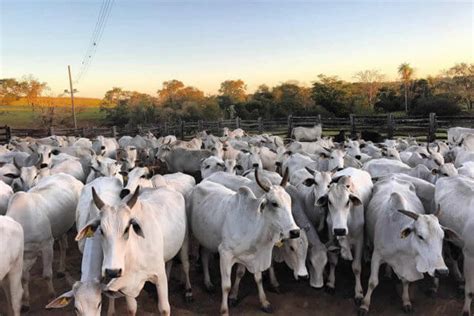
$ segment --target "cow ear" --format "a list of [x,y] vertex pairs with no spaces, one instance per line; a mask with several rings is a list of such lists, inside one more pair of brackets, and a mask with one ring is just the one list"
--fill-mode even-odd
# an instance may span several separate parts
[[72,301],[74,297],[74,294],[72,290],[70,291],[69,291],[56,298],[45,307],[47,309],[59,308],[63,308],[70,304]]
[[358,206],[362,204],[361,200],[360,199],[360,198],[353,194],[351,194],[350,193],[349,198],[353,204],[354,206]]
[[131,225],[135,233],[139,236],[143,238],[145,238],[144,234],[139,223],[135,218],[131,219],[129,224]]
[[404,239],[410,235],[410,233],[414,230],[410,227],[408,227],[406,228],[401,231],[400,238],[403,239]]
[[461,238],[455,231],[443,226],[440,227],[443,229],[445,235],[445,239],[456,244],[462,244],[463,242]]
[[95,232],[100,224],[100,220],[98,219],[97,219],[90,221],[88,224],[79,231],[75,238],[76,241],[79,241],[85,238],[89,238],[94,236]]
[[306,186],[310,187],[314,185],[315,183],[314,179],[313,178],[309,178],[307,179],[302,183]]
[[322,152],[319,154],[320,158],[324,158],[325,159],[330,158],[328,157],[330,156],[325,153]]
[[326,206],[328,203],[328,196],[327,194],[325,195],[320,197],[317,201],[317,206],[321,206],[319,207]]
[[265,208],[267,204],[267,200],[266,199],[262,199],[259,204],[259,212],[263,212],[263,211]]

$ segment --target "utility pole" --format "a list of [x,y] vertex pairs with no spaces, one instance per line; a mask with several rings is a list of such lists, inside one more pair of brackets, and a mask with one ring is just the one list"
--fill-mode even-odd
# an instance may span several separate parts
[[74,98],[74,92],[71,75],[71,69],[69,64],[68,67],[68,72],[69,76],[70,90],[69,90],[71,97],[71,101],[73,117],[74,128],[77,129],[76,115],[75,111]]

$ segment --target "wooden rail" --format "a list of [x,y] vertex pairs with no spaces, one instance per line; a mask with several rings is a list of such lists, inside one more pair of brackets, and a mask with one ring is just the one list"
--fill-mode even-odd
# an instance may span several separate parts
[[205,130],[220,136],[226,126],[230,129],[241,128],[250,133],[270,133],[290,138],[293,127],[299,126],[310,127],[320,123],[323,128],[323,134],[331,136],[342,130],[348,135],[354,135],[363,131],[371,131],[380,133],[383,137],[392,138],[402,136],[427,137],[430,141],[446,138],[446,130],[451,127],[460,126],[474,128],[474,116],[437,117],[433,112],[427,117],[418,116],[414,117],[396,117],[391,114],[366,116],[352,114],[345,118],[337,117],[305,116],[289,116],[285,118],[268,120],[260,118],[253,120],[243,120],[238,117],[234,119],[213,121],[205,121],[201,120],[192,122],[181,121],[171,122],[162,122],[152,125],[144,126],[140,125],[119,127],[118,126],[104,127],[80,128],[16,129],[8,126],[0,127],[0,143],[8,143],[12,137],[32,137],[39,138],[54,135],[76,136],[93,138],[99,135],[118,138],[127,135],[143,135],[150,132],[158,136],[172,134],[176,135],[183,139],[189,139],[195,136],[197,132]]

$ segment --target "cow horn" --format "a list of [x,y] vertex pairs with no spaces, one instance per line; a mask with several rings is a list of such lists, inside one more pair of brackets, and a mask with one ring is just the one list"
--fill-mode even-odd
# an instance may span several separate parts
[[427,142],[426,147],[427,150],[430,155],[432,154],[429,147],[429,142]]
[[439,153],[441,149],[439,143],[437,143],[437,152]]
[[258,174],[258,168],[255,168],[255,179],[257,183],[262,190],[266,192],[269,192],[270,190],[270,188],[264,184],[260,182],[260,180]]
[[438,206],[437,210],[434,214],[435,216],[439,218],[439,217],[441,214],[441,208],[439,203]]
[[21,164],[18,163],[17,158],[18,157],[14,157],[13,159],[13,163],[16,168],[20,170],[21,168]]
[[416,222],[417,218],[418,220],[419,214],[409,211],[405,210],[399,210],[397,211],[415,220]]
[[289,177],[289,169],[287,168],[286,167],[284,175],[280,184],[280,186],[285,187],[287,185]]
[[131,210],[136,203],[140,192],[140,186],[137,186],[137,187],[134,193],[131,198],[127,201],[127,205]]
[[99,210],[100,210],[104,207],[105,203],[101,200],[96,191],[94,187],[92,187],[92,194],[94,203]]

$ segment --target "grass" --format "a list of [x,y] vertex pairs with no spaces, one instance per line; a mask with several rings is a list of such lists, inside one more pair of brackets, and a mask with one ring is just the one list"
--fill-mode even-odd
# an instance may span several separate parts
[[[35,114],[30,106],[26,105],[26,99],[21,99],[11,103],[10,105],[0,105],[0,126],[8,125],[13,128],[44,128],[40,124]],[[86,98],[75,98],[76,111],[76,115],[78,127],[96,126],[100,125],[100,121],[104,118],[104,113],[99,110],[100,99]],[[67,110],[70,110],[70,98],[42,98],[37,102],[46,102],[58,107],[66,107]]]

